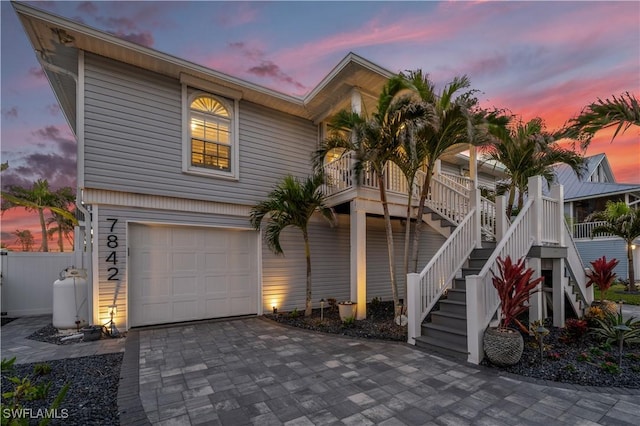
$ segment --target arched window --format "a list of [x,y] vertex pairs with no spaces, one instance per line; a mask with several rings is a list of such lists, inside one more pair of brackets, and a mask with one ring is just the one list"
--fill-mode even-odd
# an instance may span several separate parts
[[191,166],[227,172],[231,172],[232,162],[232,116],[228,108],[220,101],[210,95],[198,95],[190,102],[189,113],[190,126],[189,127]]

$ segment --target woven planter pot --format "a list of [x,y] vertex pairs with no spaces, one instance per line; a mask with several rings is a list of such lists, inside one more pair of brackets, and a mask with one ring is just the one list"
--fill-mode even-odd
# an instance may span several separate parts
[[518,363],[523,353],[524,345],[523,337],[517,330],[506,328],[496,329],[498,328],[488,328],[485,332],[483,338],[484,351],[486,356],[494,365],[503,366],[510,366]]

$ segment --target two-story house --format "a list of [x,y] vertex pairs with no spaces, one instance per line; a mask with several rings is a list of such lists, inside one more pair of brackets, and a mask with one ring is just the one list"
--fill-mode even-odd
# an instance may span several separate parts
[[[302,178],[312,173],[311,155],[325,136],[327,119],[341,109],[374,111],[378,93],[393,73],[350,52],[305,97],[290,96],[128,41],[27,5],[13,4],[78,142],[77,205],[83,215],[80,232],[84,235],[84,266],[89,272],[90,317],[94,323],[106,323],[112,311],[119,328],[263,313],[276,308],[284,310],[304,307],[306,270],[301,234],[288,229],[282,239],[285,256],[274,256],[249,222],[250,207],[261,201],[287,173]],[[529,257],[538,274],[553,269],[556,323],[564,321],[564,293],[571,294],[564,269],[570,269],[580,287],[580,271],[562,226],[562,189],[554,188],[551,197],[542,197],[541,186],[532,180],[531,198],[514,224],[507,222],[499,198],[497,206],[480,196],[479,185],[492,186],[501,169],[480,166],[472,149],[469,157],[456,152],[446,154],[434,175],[421,243],[421,273],[410,276],[406,302],[409,313],[409,342],[419,342],[422,334],[435,333],[435,344],[443,340],[436,333],[454,333],[458,341],[456,350],[476,363],[482,358],[478,337],[494,316],[498,303],[488,272],[498,256]],[[311,239],[314,305],[322,298],[352,299],[358,303],[358,316],[365,316],[364,306],[372,297],[391,298],[385,234],[375,178],[366,174],[356,181],[349,154],[325,161],[327,203],[338,212],[338,226],[330,227],[320,219],[311,221]],[[402,175],[390,165],[385,176],[399,257],[402,253],[408,187]],[[420,325],[437,301],[447,299],[452,311],[447,315],[441,303],[443,325],[423,331]],[[473,249],[481,250],[479,260],[472,261]],[[536,299],[531,306],[538,313],[541,302]]]

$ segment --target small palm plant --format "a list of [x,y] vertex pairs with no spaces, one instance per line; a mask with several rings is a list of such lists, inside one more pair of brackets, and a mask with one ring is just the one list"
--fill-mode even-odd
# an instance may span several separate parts
[[608,261],[606,260],[606,256],[602,256],[602,257],[591,262],[592,268],[586,275],[589,280],[586,285],[588,287],[594,284],[597,286],[600,291],[600,302],[602,303],[606,298],[606,293],[613,283],[617,275],[613,270],[618,265],[619,261],[615,258]]
[[527,328],[516,318],[528,309],[527,303],[531,294],[536,291],[538,284],[544,281],[544,277],[540,277],[535,279],[531,279],[534,272],[531,268],[525,268],[525,260],[523,257],[514,263],[509,255],[504,260],[499,256],[497,260],[499,275],[495,275],[492,270],[493,280],[493,284],[497,291],[501,304],[501,319],[499,328],[506,329],[514,322],[525,334],[529,332]]
[[288,174],[268,196],[266,200],[254,206],[250,213],[250,220],[253,227],[259,230],[263,219],[269,214],[270,220],[265,230],[265,239],[269,248],[276,254],[284,254],[280,242],[280,234],[287,227],[292,226],[300,229],[304,239],[307,271],[305,316],[311,315],[312,309],[311,257],[309,239],[308,224],[313,214],[318,212],[333,225],[336,221],[335,213],[324,204],[324,196],[319,189],[324,182],[323,175],[315,175],[302,182]]
[[640,322],[635,317],[631,317],[625,320],[621,312],[612,313],[606,311],[604,319],[596,319],[598,326],[594,328],[592,333],[596,336],[605,340],[607,344],[617,342],[619,345],[618,362],[620,368],[622,366],[623,343],[640,343]]

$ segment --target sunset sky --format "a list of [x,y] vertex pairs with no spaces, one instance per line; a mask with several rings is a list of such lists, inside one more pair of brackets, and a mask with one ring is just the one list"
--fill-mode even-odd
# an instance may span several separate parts
[[[542,116],[549,130],[556,130],[590,102],[628,91],[640,97],[640,2],[274,2],[155,2],[26,2],[34,6],[146,46],[288,94],[306,95],[350,50],[393,72],[420,68],[429,73],[439,89],[456,75],[468,74],[483,106],[504,108],[527,119]],[[1,156],[11,167],[1,175],[2,183],[27,185],[39,178],[47,178],[53,188],[67,185],[75,188],[75,141],[10,3],[1,1]],[[599,133],[586,154],[606,152],[618,182],[640,183],[640,131],[636,126],[610,144],[612,131]],[[15,248],[15,229],[30,229],[39,239],[39,227],[36,216],[10,210],[2,218],[2,242]]]

